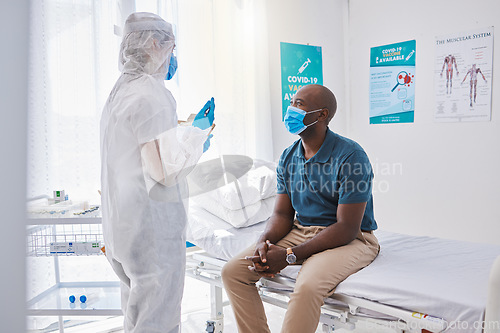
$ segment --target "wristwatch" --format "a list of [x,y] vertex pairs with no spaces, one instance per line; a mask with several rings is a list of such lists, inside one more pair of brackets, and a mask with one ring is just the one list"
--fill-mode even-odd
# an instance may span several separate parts
[[295,263],[297,259],[291,248],[287,248],[286,251],[286,260],[288,264],[293,264]]

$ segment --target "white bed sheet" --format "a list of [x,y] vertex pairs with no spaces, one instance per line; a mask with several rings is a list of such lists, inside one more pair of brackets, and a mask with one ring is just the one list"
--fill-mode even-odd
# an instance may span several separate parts
[[[489,273],[495,258],[500,255],[500,246],[424,237],[411,236],[377,230],[375,234],[379,240],[381,251],[378,257],[372,264],[349,277],[337,287],[336,293],[358,297],[409,310],[416,311],[445,319],[450,327],[444,332],[481,332],[481,328],[474,325],[481,324],[487,299]],[[190,214],[188,232],[188,240],[197,245],[216,257],[227,260],[254,243],[266,226],[263,222],[251,227],[237,229],[207,212],[195,207],[190,207]],[[281,274],[295,279],[300,267],[288,266]]]
[[[404,309],[416,311],[445,319],[449,328],[444,332],[481,332],[481,326],[487,299],[489,273],[494,261],[500,254],[500,246],[427,237],[403,235],[379,230],[375,232],[381,246],[381,252],[374,262],[357,273],[350,276],[337,287],[336,293],[363,298]],[[296,278],[299,268],[289,266],[283,274],[292,278]]]
[[349,295],[368,298],[376,301],[441,317],[449,323],[449,329],[445,332],[481,332],[481,328],[475,329],[474,324],[481,324],[487,299],[489,274],[494,261],[500,254],[500,246],[434,238],[410,236],[379,231],[376,235],[381,243],[382,251],[372,265],[352,276],[338,287],[337,291]]
[[[218,217],[210,213],[201,207],[191,203],[189,210],[187,231],[187,240],[192,243],[200,247],[208,253],[215,257],[222,259],[227,260],[237,255],[242,251],[256,242],[257,239],[264,230],[265,226],[264,222],[257,223],[251,226],[242,228],[236,228]],[[263,216],[262,221],[267,220],[267,217]]]

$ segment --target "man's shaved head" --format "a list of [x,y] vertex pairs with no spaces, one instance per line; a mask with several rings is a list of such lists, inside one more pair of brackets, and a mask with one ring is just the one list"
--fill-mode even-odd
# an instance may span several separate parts
[[314,104],[314,109],[324,108],[328,109],[329,113],[328,114],[327,123],[329,123],[335,114],[337,109],[337,103],[335,95],[327,87],[320,85],[315,84],[311,84],[302,87],[297,93],[305,93],[313,98],[309,101]]

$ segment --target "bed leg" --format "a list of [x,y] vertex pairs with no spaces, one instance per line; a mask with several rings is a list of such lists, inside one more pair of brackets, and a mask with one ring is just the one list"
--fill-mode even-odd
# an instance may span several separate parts
[[322,332],[325,333],[330,333],[334,331],[334,330],[335,329],[330,326],[326,324],[323,324],[322,327]]
[[500,256],[496,258],[490,273],[488,289],[488,298],[485,312],[484,333],[500,333],[500,269]]
[[211,301],[211,320],[207,322],[207,327],[214,327],[212,331],[207,328],[207,332],[222,333],[223,331],[223,307],[222,288],[214,285],[210,285]]

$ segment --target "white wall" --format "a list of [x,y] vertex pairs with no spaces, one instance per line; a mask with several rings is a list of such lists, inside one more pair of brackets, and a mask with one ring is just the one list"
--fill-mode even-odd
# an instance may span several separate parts
[[15,26],[15,33],[3,33],[2,43],[8,46],[8,52],[0,52],[0,72],[2,76],[0,87],[0,100],[2,104],[2,119],[0,123],[0,154],[1,158],[0,169],[0,183],[2,187],[0,199],[2,238],[2,251],[0,251],[0,261],[2,265],[0,280],[0,332],[25,332],[25,250],[25,240],[26,161],[26,138],[27,98],[28,38],[28,0],[12,2],[9,6],[9,10],[4,10],[0,19],[0,31],[11,31]]
[[[493,26],[497,26],[494,60],[498,65],[500,58],[499,39],[500,15],[500,2],[496,0],[459,1],[453,0],[382,0],[376,1],[350,0],[349,33],[351,111],[349,115],[349,136],[359,142],[366,150],[375,166],[380,169],[376,178],[379,190],[375,195],[375,212],[380,228],[398,232],[500,244],[500,155],[500,138],[499,107],[500,85],[496,84],[500,78],[500,70],[494,68],[493,78],[492,121],[477,123],[435,123],[433,119],[435,98],[433,77],[435,36]],[[404,41],[413,39],[417,40],[415,124],[403,124],[369,125],[369,57],[370,47]],[[382,175],[387,165],[395,165],[397,170],[390,175]]]
[[308,44],[322,47],[323,63],[323,84],[332,90],[338,99],[338,109],[334,119],[330,125],[331,129],[341,134],[346,135],[348,101],[346,97],[344,54],[345,31],[344,27],[347,23],[347,0],[290,0],[286,1],[278,0],[269,0],[268,2],[269,56],[273,142],[273,157],[277,161],[283,150],[296,140],[299,136],[294,136],[288,133],[281,119],[282,106],[281,91],[280,42],[284,42],[300,44]]

